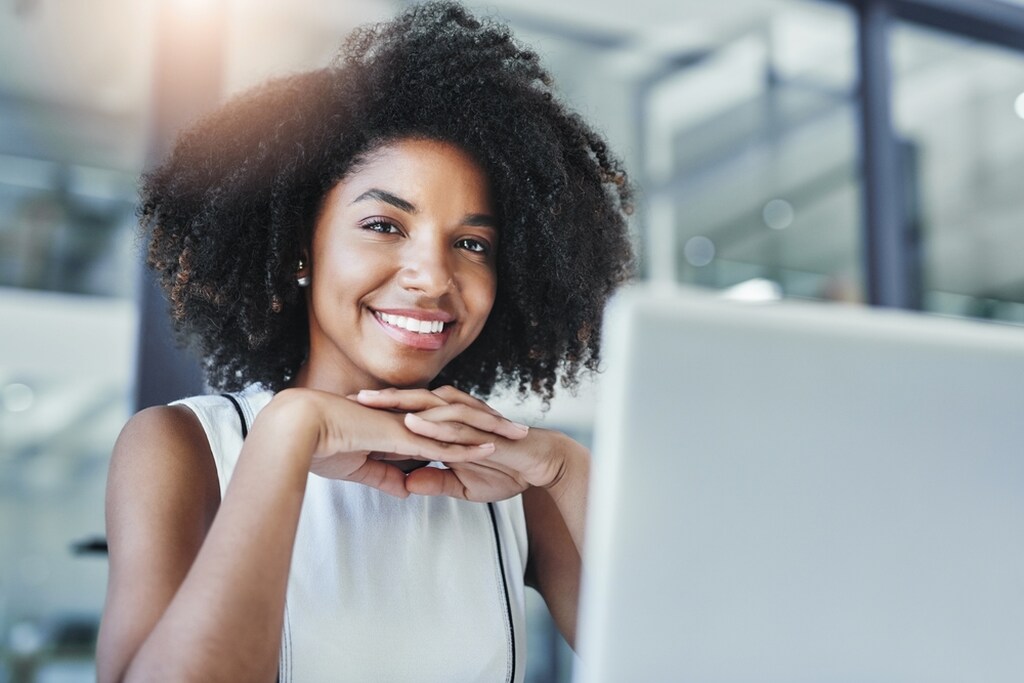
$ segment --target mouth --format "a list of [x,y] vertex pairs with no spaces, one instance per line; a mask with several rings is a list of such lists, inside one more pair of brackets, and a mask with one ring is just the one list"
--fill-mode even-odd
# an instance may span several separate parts
[[418,334],[437,334],[443,332],[446,327],[453,323],[437,319],[420,319],[408,316],[386,313],[378,311],[373,311],[376,318],[385,324],[394,327]]
[[456,322],[451,315],[438,311],[415,311],[387,312],[371,309],[374,318],[389,337],[403,345],[422,350],[437,350],[443,346]]

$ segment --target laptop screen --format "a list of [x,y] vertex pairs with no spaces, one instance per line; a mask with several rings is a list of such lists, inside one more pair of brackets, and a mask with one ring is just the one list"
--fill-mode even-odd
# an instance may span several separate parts
[[805,303],[741,304],[695,292],[637,287],[614,300],[606,318],[605,374],[600,378],[576,681],[1021,681],[1024,660],[1024,329],[895,312]]

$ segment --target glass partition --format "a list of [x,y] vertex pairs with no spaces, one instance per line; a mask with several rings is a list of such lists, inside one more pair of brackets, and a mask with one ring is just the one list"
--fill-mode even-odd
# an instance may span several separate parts
[[941,313],[1024,322],[1024,196],[1020,179],[1024,176],[1024,54],[901,23],[893,30],[894,78],[894,117],[897,131],[912,152],[911,201],[921,231],[924,302],[926,310]]
[[[677,280],[721,289],[755,279],[767,280],[780,295],[824,299],[862,300],[859,247],[861,220],[856,97],[854,16],[846,7],[794,2],[774,3],[764,22],[720,45],[658,88],[654,95],[651,141],[648,167],[650,178],[645,191],[649,204],[649,226],[653,235],[666,234],[659,222],[673,225],[672,264]],[[649,253],[663,252],[664,246],[652,239]]]

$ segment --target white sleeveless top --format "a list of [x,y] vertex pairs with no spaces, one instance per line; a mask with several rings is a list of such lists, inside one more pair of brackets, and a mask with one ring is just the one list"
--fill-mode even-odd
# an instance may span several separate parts
[[[473,503],[445,497],[414,496],[401,500],[359,484],[309,475],[289,573],[280,661],[279,683],[331,681],[523,682],[525,670],[524,574],[527,557],[527,535],[521,496],[491,504]],[[242,446],[242,425],[237,407],[225,396],[200,396],[177,401],[196,413],[207,435],[216,464],[222,498],[230,480]],[[273,396],[269,391],[254,389],[234,395],[248,427]],[[283,549],[266,548],[267,552],[287,552]]]

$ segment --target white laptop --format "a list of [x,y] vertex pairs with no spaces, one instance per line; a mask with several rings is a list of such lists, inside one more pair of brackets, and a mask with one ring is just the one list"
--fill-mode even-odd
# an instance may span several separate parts
[[695,292],[638,287],[616,297],[606,317],[605,375],[600,379],[575,681],[579,682],[898,682],[1019,683],[1024,680],[1024,329],[896,312],[809,303],[742,304]]

